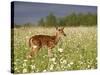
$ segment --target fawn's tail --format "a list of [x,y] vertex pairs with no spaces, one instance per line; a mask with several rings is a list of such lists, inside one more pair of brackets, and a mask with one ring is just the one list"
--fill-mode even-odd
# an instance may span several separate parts
[[29,47],[31,47],[32,41],[32,36],[29,40]]

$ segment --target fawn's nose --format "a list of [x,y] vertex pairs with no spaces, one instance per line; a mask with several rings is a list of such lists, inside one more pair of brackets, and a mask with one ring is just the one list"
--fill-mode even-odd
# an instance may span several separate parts
[[66,34],[64,32],[64,36],[66,36]]

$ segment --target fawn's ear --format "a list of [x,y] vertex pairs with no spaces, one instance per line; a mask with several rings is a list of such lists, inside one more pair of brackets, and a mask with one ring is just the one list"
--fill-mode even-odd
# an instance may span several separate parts
[[64,28],[65,27],[60,28],[63,30]]

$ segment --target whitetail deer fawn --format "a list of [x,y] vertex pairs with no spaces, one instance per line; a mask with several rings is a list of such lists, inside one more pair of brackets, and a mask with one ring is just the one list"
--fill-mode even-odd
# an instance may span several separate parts
[[40,48],[44,46],[47,46],[48,50],[48,56],[51,57],[52,56],[51,51],[51,49],[55,47],[55,46],[58,42],[63,34],[65,37],[66,35],[63,30],[64,30],[64,26],[63,28],[56,28],[56,32],[54,36],[44,35],[38,35],[32,36],[29,40],[29,45],[31,49],[31,51],[29,53],[28,58],[32,58],[32,56],[37,54],[37,50],[38,52]]

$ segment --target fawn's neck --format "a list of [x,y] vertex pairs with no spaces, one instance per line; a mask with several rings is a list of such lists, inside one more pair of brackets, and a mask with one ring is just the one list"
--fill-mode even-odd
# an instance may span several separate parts
[[57,44],[61,38],[61,36],[56,33],[55,38],[55,43]]

